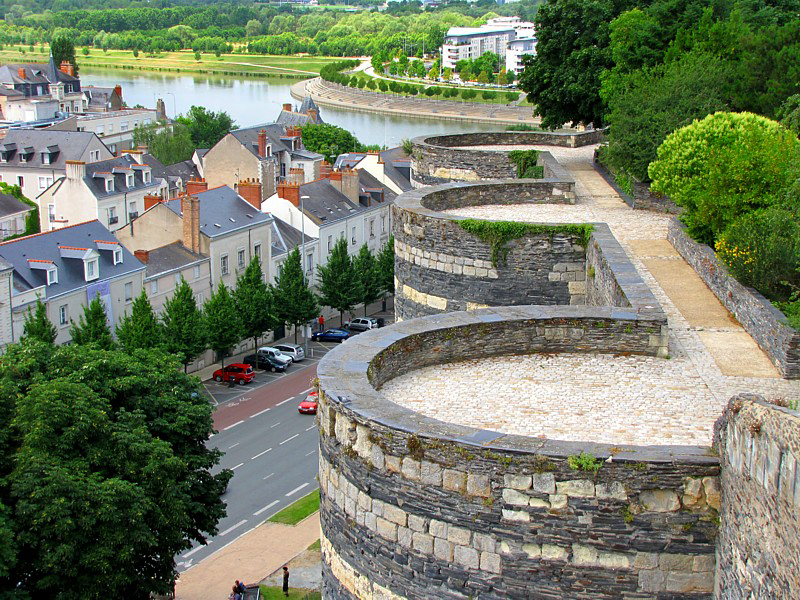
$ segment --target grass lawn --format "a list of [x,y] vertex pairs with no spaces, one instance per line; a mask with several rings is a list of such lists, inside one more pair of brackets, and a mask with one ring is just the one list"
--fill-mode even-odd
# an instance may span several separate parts
[[318,539],[307,548],[307,550],[312,551],[320,551],[321,549],[321,541]]
[[315,490],[277,513],[267,520],[271,522],[289,525],[295,525],[310,515],[319,510],[320,502],[320,497],[319,490]]
[[[321,599],[321,592],[311,591],[289,587],[289,600],[317,600]],[[265,600],[275,600],[284,599],[288,597],[283,594],[281,587],[277,586],[271,586],[261,585],[260,588],[261,594],[261,598]]]

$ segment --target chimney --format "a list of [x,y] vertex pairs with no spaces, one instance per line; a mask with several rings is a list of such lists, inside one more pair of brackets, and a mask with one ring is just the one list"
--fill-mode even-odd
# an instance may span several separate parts
[[22,79],[26,79],[26,73],[24,68],[23,67],[19,67],[21,68],[18,68],[18,76]]
[[144,210],[146,211],[158,204],[164,200],[160,197],[162,196],[148,194],[144,196]]
[[332,169],[331,164],[324,160],[320,164],[320,179],[329,179]]
[[289,168],[289,174],[287,180],[291,183],[295,183],[300,184],[305,183],[305,174],[303,168]]
[[283,106],[283,110],[287,112],[292,112],[292,104],[290,103],[284,103]]
[[162,121],[167,119],[165,103],[164,103],[163,99],[159,98],[156,103],[156,120]]
[[197,254],[200,252],[200,238],[199,199],[195,196],[186,195],[181,198],[181,204],[183,224],[183,245],[189,250]]
[[317,110],[312,108],[308,109],[307,113],[310,118],[312,123],[317,123],[318,115]]
[[86,176],[85,162],[81,161],[76,161],[66,160],[66,175],[67,179],[72,180],[77,180],[82,179]]
[[120,156],[127,155],[138,164],[142,165],[145,164],[143,156],[147,151],[147,146],[138,146],[134,149],[120,150]]
[[259,157],[263,158],[267,157],[266,151],[267,141],[267,135],[266,130],[263,129],[258,132],[258,153]]
[[261,184],[255,180],[251,180],[247,179],[239,183],[238,188],[238,194],[259,211],[261,208]]
[[300,202],[300,186],[297,184],[280,182],[278,186],[278,196],[291,202],[294,206],[298,207]]
[[117,85],[114,87],[114,91],[121,101],[122,101],[122,90],[121,85]]
[[208,190],[208,183],[202,178],[192,178],[186,183],[185,190],[186,194],[191,195],[203,192]]
[[149,260],[149,251],[145,250],[135,250],[134,252],[134,256],[141,262],[145,264],[147,264]]
[[63,73],[68,74],[66,75],[74,76],[74,67],[70,62],[65,60],[61,62],[60,69]]
[[346,169],[342,170],[341,187],[340,191],[352,202],[358,205],[359,201],[359,197],[360,185],[358,171],[351,169]]

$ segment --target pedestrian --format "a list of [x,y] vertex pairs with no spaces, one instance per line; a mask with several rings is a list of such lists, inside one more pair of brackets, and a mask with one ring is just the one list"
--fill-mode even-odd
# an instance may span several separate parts
[[240,595],[239,588],[239,581],[237,580],[232,589],[232,592],[231,597],[235,600],[242,600],[241,593]]
[[289,571],[287,566],[283,566],[283,584],[282,589],[286,597],[290,596],[289,595],[289,588],[288,584],[289,580]]
[[325,320],[323,315],[320,315],[318,319],[319,330],[320,332],[324,331],[324,326]]
[[245,584],[241,581],[237,581],[237,590],[240,595],[241,600],[244,600],[244,597],[246,590]]

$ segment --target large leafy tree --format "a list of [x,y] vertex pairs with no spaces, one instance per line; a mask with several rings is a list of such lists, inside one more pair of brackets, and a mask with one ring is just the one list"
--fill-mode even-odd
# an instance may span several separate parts
[[137,127],[133,133],[133,141],[136,146],[146,146],[149,152],[164,164],[168,165],[187,160],[191,157],[196,147],[186,126],[176,123],[169,127],[165,127],[161,122]]
[[210,348],[217,352],[224,368],[224,359],[242,338],[242,324],[240,316],[236,308],[233,297],[225,284],[221,282],[204,305],[203,310],[208,344]]
[[350,131],[331,124],[309,124],[301,127],[301,133],[303,144],[307,150],[323,154],[326,160],[332,164],[340,153],[364,151],[364,147]]
[[80,345],[84,345],[92,343],[97,344],[100,348],[109,349],[113,347],[114,343],[108,321],[104,305],[98,293],[88,305],[83,307],[83,313],[79,318],[78,324],[73,322],[70,328],[70,334],[74,343]]
[[179,116],[176,120],[187,128],[192,141],[196,148],[211,148],[229,132],[238,128],[228,113],[221,111],[217,112],[209,110],[201,106],[192,106],[186,116]]
[[[175,576],[174,555],[215,533],[218,521],[226,513],[219,497],[231,475],[228,471],[214,476],[211,472],[221,455],[203,444],[212,432],[211,406],[197,393],[197,381],[180,372],[173,357],[156,350],[129,353],[90,346],[53,347],[28,339],[12,347],[0,360],[0,387],[7,411],[0,413],[2,429],[15,432],[0,445],[2,476],[9,484],[3,488],[3,501],[15,514],[10,526],[17,554],[0,569],[0,594],[21,593],[34,597],[83,598],[121,597],[146,598],[152,592],[170,592]],[[0,509],[0,552],[5,557],[5,534],[9,528]]]
[[364,306],[364,314],[366,317],[368,305],[381,297],[381,284],[377,261],[365,243],[360,249],[358,254],[352,260],[353,267],[359,282],[358,288],[361,293],[359,300]]
[[326,264],[317,267],[318,272],[320,300],[322,304],[339,311],[343,323],[344,321],[344,312],[349,311],[360,301],[362,293],[360,287],[361,283],[357,274],[353,267],[353,263],[348,253],[348,247],[346,237],[341,237],[336,241]]
[[253,257],[243,274],[237,280],[233,295],[236,308],[240,316],[242,324],[242,332],[245,337],[253,338],[255,347],[258,347],[258,339],[263,333],[276,327],[278,322],[275,316],[271,291],[265,283],[261,265],[257,257]]
[[284,323],[295,327],[295,342],[297,342],[297,328],[309,322],[319,314],[319,308],[315,297],[309,288],[308,283],[303,274],[299,249],[295,248],[289,254],[281,266],[273,290],[273,299],[276,317],[280,323]]
[[381,292],[384,294],[394,294],[394,271],[395,263],[394,238],[392,234],[379,253],[377,261],[377,268],[379,279]]
[[69,62],[74,68],[75,77],[78,75],[78,67],[76,59],[75,49],[73,39],[70,35],[62,30],[61,32],[57,31],[50,41],[50,49],[56,65],[59,69],[63,61]]
[[131,352],[136,349],[147,349],[159,346],[162,338],[162,330],[145,291],[144,288],[140,295],[134,300],[130,315],[125,315],[121,320],[116,330],[118,342],[124,350]]
[[205,323],[202,312],[198,308],[193,292],[189,284],[182,277],[173,294],[165,303],[162,319],[163,329],[163,345],[168,352],[176,357],[186,370],[189,363],[207,348]]
[[30,338],[49,344],[54,344],[57,336],[57,329],[47,316],[46,306],[38,297],[37,300],[35,310],[29,310],[25,317],[23,328],[23,337]]

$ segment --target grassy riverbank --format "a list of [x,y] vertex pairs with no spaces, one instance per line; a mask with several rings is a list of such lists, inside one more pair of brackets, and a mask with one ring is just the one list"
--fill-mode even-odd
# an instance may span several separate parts
[[[83,55],[80,48],[76,48],[78,65],[82,67],[110,68],[159,72],[190,73],[201,73],[234,76],[257,77],[276,77],[301,79],[316,76],[322,67],[338,59],[325,57],[252,55],[244,54],[222,54],[219,58],[212,54],[201,54],[201,61],[196,61],[193,51],[167,52],[152,57],[140,52],[138,57],[134,57],[132,51],[90,49],[89,55]],[[0,63],[47,62],[50,50],[46,47],[37,47],[33,53],[27,50],[22,52],[19,47],[7,47],[0,50]]]

